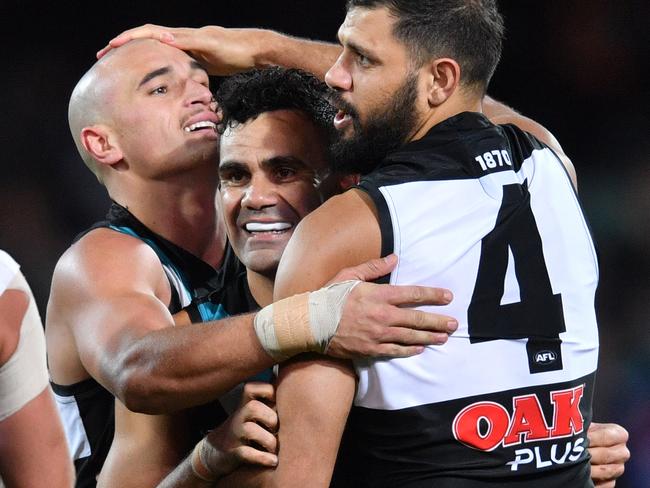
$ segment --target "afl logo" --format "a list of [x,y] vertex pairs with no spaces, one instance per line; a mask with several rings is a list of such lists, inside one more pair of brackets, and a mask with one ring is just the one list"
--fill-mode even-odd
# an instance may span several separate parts
[[557,357],[556,353],[552,351],[547,350],[545,351],[541,351],[536,353],[534,357],[535,363],[540,364],[550,364],[556,361]]

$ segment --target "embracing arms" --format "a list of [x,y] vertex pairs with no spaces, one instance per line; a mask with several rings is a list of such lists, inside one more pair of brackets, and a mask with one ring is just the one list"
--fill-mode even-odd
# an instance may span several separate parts
[[[276,362],[263,349],[253,327],[254,314],[236,316],[213,322],[176,327],[167,307],[171,293],[168,281],[154,252],[138,239],[106,229],[96,229],[78,242],[62,257],[55,270],[47,317],[47,330],[52,380],[61,384],[75,383],[92,376],[123,402],[129,409],[146,413],[167,413],[207,402]],[[431,314],[418,318],[413,331],[401,326],[414,320],[407,309],[395,316],[395,322],[389,325],[370,319],[366,330],[351,335],[360,314],[369,314],[388,306],[387,298],[408,304],[412,293],[423,294],[429,304],[449,303],[442,290],[432,288],[420,289],[361,283],[347,298],[334,343],[341,355],[411,355],[420,352],[424,344],[436,344],[446,341],[448,317]],[[397,342],[375,340],[370,334],[387,327],[395,330]],[[378,262],[379,268],[389,266],[390,262]]]

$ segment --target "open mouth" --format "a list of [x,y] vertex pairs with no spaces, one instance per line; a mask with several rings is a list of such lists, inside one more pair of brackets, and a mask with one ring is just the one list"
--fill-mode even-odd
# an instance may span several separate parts
[[216,132],[217,130],[217,126],[214,122],[205,120],[207,121],[202,121],[194,123],[185,127],[184,126],[184,131],[189,133],[191,132],[195,132],[203,130],[210,130]]
[[349,126],[352,122],[352,115],[342,110],[339,110],[336,115],[334,119],[334,125],[337,130],[341,130]]
[[292,228],[294,226],[290,223],[286,222],[268,222],[264,223],[260,222],[249,222],[244,225],[244,229],[251,234],[268,233],[280,234]]

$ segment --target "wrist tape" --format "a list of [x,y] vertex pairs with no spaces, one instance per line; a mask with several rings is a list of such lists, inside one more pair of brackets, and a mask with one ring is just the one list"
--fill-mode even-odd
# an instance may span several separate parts
[[202,438],[196,445],[191,454],[190,462],[193,474],[200,479],[207,482],[215,482],[220,477],[216,475],[209,469],[204,461],[203,449],[206,439]]
[[347,297],[354,287],[359,284],[360,280],[350,280],[333,284],[316,291],[293,296],[279,301],[265,307],[255,316],[254,325],[257,336],[266,352],[277,361],[282,361],[296,354],[310,351],[324,353],[330,341],[337,331],[338,326]]

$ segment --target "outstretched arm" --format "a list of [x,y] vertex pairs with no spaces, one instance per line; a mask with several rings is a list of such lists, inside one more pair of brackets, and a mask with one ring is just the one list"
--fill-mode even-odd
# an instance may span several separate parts
[[[62,258],[55,271],[47,317],[48,346],[51,352],[50,362],[53,380],[62,384],[70,384],[92,376],[122,401],[130,410],[147,413],[167,413],[207,402],[276,362],[264,349],[253,326],[254,314],[231,317],[215,322],[176,327],[167,309],[170,295],[169,284],[154,252],[139,240],[107,229],[98,229],[87,235]],[[400,288],[361,282],[346,298],[338,326],[328,332],[335,335],[330,353],[342,356],[411,355],[422,351],[422,345],[442,343],[447,339],[449,317],[432,314],[418,314],[396,307],[394,303],[407,304],[413,302],[413,293],[428,304],[446,304],[449,300],[441,289],[408,287]],[[376,318],[377,311],[394,310],[389,326]],[[395,331],[389,337],[380,333],[386,329]],[[357,322],[363,322],[363,328],[356,327]]]
[[232,29],[215,26],[208,26],[200,28],[172,28],[148,24],[125,31],[111,40],[109,44],[97,53],[97,58],[101,57],[111,49],[118,47],[132,39],[145,38],[153,38],[191,53],[213,75],[229,75],[245,70],[276,65],[306,70],[323,79],[327,70],[333,65],[341,50],[339,45],[294,37],[269,30],[248,28]]
[[[215,26],[207,26],[200,28],[174,28],[148,24],[125,31],[114,38],[96,54],[99,57],[133,39],[144,38],[153,38],[191,53],[212,75],[228,75],[247,70],[275,65],[306,70],[323,79],[327,71],[335,62],[341,51],[341,47],[337,44],[316,41],[295,37],[269,30],[248,28],[232,29]],[[494,123],[499,124],[512,123],[534,135],[554,150],[565,166],[576,188],[577,182],[575,170],[572,163],[552,133],[539,123],[519,113],[512,108],[486,95],[483,105],[484,114]]]

